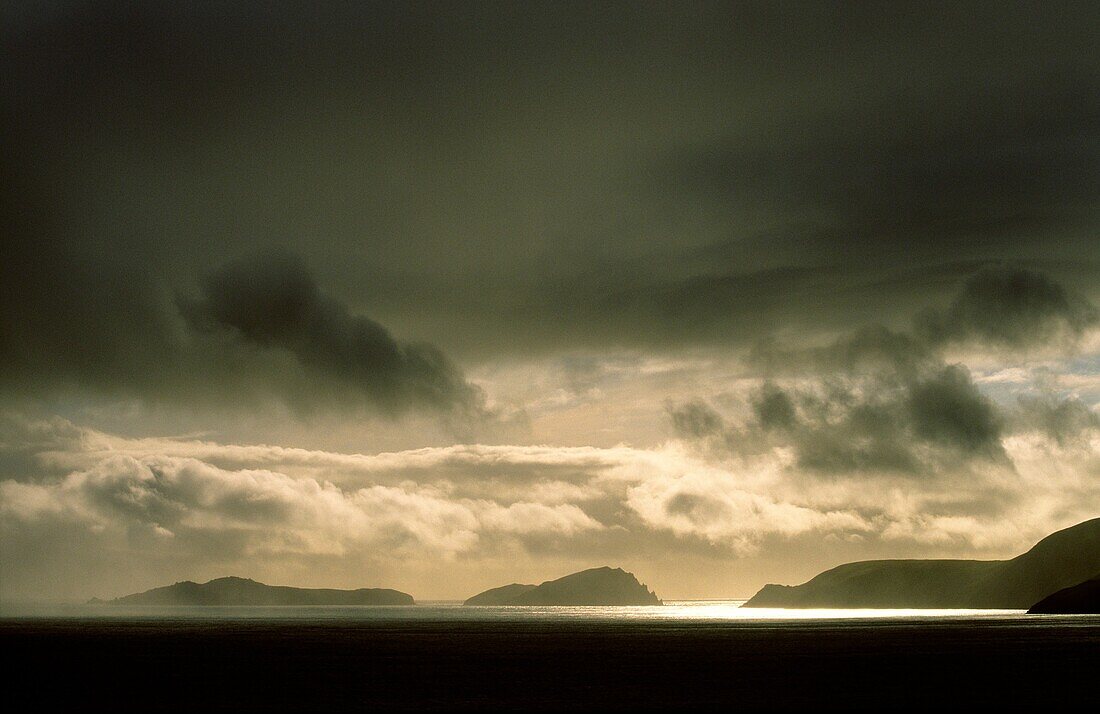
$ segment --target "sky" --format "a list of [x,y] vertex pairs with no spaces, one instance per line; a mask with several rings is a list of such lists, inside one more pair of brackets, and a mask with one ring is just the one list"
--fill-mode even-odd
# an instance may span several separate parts
[[267,3],[6,2],[0,23],[0,600],[85,600],[231,574],[304,587],[395,587],[422,599],[460,599],[508,582],[537,582],[603,564],[630,570],[665,599],[748,597],[767,582],[794,584],[847,560],[905,557],[1011,558],[1050,532],[1100,514],[1100,10],[1095,3],[547,3],[537,2]]

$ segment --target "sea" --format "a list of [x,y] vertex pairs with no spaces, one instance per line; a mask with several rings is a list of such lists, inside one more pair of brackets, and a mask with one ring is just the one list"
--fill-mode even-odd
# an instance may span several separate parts
[[980,710],[1035,710],[1057,706],[1094,707],[1100,699],[1100,615],[1033,615],[1011,610],[798,610],[743,608],[740,601],[671,601],[654,607],[467,607],[449,601],[385,607],[228,607],[4,606],[0,612],[3,700],[8,711],[663,711]]

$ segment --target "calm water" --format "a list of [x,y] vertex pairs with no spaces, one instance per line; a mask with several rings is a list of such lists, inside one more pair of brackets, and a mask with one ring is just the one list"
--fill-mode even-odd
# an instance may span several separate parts
[[491,622],[496,621],[579,621],[632,623],[719,622],[738,623],[829,620],[891,620],[906,619],[961,620],[1018,619],[1022,622],[1042,620],[1044,616],[1028,616],[1023,610],[909,609],[812,609],[742,608],[744,600],[687,600],[669,601],[660,606],[484,607],[466,607],[459,601],[424,601],[412,606],[306,607],[269,606],[265,607],[192,607],[77,605],[6,605],[0,612],[1,618],[70,618],[120,620],[134,618],[151,618],[173,620],[208,619],[253,620],[346,620]]
[[1018,709],[1075,705],[1094,697],[1100,664],[1100,616],[1030,616],[1018,611],[910,610],[780,610],[739,608],[740,601],[692,601],[637,608],[569,607],[463,607],[456,603],[428,603],[404,607],[132,608],[96,607],[6,608],[0,616],[0,642],[11,663],[0,669],[6,700],[21,710],[63,708],[87,710],[236,711],[486,710],[503,708],[552,711],[665,709],[727,710],[886,709],[903,705],[927,708]]

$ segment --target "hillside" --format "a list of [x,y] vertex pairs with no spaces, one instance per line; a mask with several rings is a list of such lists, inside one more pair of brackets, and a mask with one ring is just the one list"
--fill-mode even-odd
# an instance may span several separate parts
[[990,608],[1025,609],[1054,592],[1081,582],[1100,572],[1100,519],[1092,519],[1046,537],[1024,554],[1004,561],[946,560],[883,560],[848,563],[824,572],[799,586],[767,585],[746,603],[745,607],[825,608]]
[[1031,614],[1100,614],[1100,574],[1096,577],[1074,586],[1060,590],[1046,597],[1034,605],[1027,611]]
[[511,601],[520,595],[534,589],[539,586],[531,584],[522,584],[514,583],[485,591],[468,599],[463,603],[466,605],[482,605],[489,606],[510,604]]

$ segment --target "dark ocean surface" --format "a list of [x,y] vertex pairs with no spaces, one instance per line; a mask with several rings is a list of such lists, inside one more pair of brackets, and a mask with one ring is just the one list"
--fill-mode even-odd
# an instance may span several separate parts
[[745,610],[732,603],[680,603],[648,608],[469,608],[448,604],[355,608],[219,608],[118,610],[110,606],[27,610],[7,606],[0,616],[0,642],[5,653],[3,695],[6,710],[140,711],[524,710],[789,710],[922,708],[927,711],[1091,707],[1100,699],[1100,616],[1038,616],[1009,611],[879,611]]

